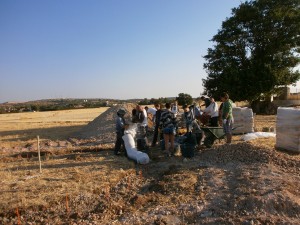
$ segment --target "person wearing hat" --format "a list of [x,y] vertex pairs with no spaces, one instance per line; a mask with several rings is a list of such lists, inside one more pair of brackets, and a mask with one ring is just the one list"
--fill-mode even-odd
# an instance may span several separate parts
[[211,103],[211,101],[209,97],[205,96],[201,96],[200,99],[205,103],[203,104],[199,107],[204,106],[207,108]]
[[218,105],[215,101],[213,97],[210,97],[210,101],[211,101],[210,105],[203,111],[203,116],[206,116],[209,120],[209,126],[216,127],[218,127],[219,113]]
[[[124,142],[122,138],[122,137],[124,134],[125,126],[125,122],[124,115],[126,114],[126,110],[124,108],[120,108],[117,112],[116,127],[116,139],[114,153],[116,155],[120,155],[121,147],[123,146],[124,149]],[[125,152],[126,154],[126,149]]]

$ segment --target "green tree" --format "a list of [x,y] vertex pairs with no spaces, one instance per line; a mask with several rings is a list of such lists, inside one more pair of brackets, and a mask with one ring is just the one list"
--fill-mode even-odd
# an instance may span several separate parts
[[146,105],[150,104],[150,101],[146,98],[145,98],[138,103],[138,104],[142,105]]
[[177,100],[179,105],[183,105],[185,104],[189,105],[193,103],[193,99],[191,95],[183,93],[179,93],[178,96],[177,98],[176,96],[176,100]]
[[205,92],[214,96],[220,96],[221,92],[227,91],[232,99],[237,101],[246,100],[251,102],[258,99],[262,94],[267,96],[275,92],[276,88],[281,85],[289,85],[296,82],[300,77],[300,72],[294,68],[299,64],[300,42],[300,0],[254,0],[243,3],[237,8],[232,9],[232,16],[226,19],[222,24],[222,28],[212,39],[214,46],[208,49],[208,53],[204,57],[206,61],[204,68],[208,74],[207,78],[202,80]]
[[40,106],[37,104],[33,105],[30,106],[30,107],[32,111],[39,111],[40,110]]

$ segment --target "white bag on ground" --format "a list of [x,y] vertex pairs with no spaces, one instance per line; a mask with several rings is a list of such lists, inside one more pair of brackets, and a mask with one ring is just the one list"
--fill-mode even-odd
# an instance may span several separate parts
[[289,107],[291,108],[285,107],[279,107],[277,111],[276,132],[276,148],[278,148],[286,150],[300,153],[300,109]]
[[242,136],[241,135],[241,140],[247,141],[255,139],[261,138],[276,137],[276,134],[271,132],[255,132],[253,133],[249,133]]
[[137,163],[141,164],[145,164],[149,163],[149,156],[145,153],[137,150],[133,136],[129,133],[125,133],[122,138],[124,141],[125,147],[127,154],[128,158],[129,158],[136,161]]

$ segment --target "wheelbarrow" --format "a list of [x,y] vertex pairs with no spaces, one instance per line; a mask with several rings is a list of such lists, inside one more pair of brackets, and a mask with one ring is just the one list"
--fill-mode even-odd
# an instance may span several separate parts
[[[204,133],[205,136],[204,141],[204,145],[209,148],[214,144],[215,140],[220,140],[225,138],[226,134],[224,132],[223,127],[201,127],[201,129]],[[240,126],[232,128],[232,130],[234,130]]]

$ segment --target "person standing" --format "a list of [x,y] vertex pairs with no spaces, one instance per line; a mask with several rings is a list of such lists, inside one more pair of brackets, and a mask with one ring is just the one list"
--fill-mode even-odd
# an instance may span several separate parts
[[[163,132],[164,139],[165,145],[165,152],[169,157],[171,154],[174,150],[174,145],[176,130],[176,118],[170,109],[171,107],[170,103],[166,103],[165,105],[166,109],[162,110],[160,120],[160,126]],[[170,146],[169,148],[169,144],[170,142]]]
[[187,132],[193,131],[192,130],[192,128],[193,122],[195,118],[194,113],[193,115],[193,110],[189,109],[191,108],[187,106],[189,105],[184,104],[186,105],[183,105],[182,109],[184,110],[184,118],[186,126]]
[[146,105],[145,109],[147,113],[148,117],[150,117],[151,120],[154,124],[155,120],[155,117],[157,109],[157,105],[159,104],[155,104],[154,107],[155,108],[150,108],[147,106]]
[[210,97],[210,103],[211,101],[210,105],[202,112],[210,117],[209,120],[209,125],[213,127],[218,127],[218,119],[219,117],[218,106],[213,97]]
[[228,145],[229,144],[231,143],[232,139],[232,131],[234,120],[232,113],[232,104],[233,104],[232,100],[229,99],[229,95],[225,92],[223,92],[220,97],[223,104],[222,109],[222,120],[224,132],[226,135]]
[[156,103],[158,104],[155,104],[155,109],[156,109],[154,122],[155,124],[154,133],[152,142],[151,147],[155,147],[156,143],[157,143],[158,135],[159,126],[161,113],[161,109],[160,104]]
[[146,110],[140,105],[136,105],[136,106],[132,111],[132,121],[133,123],[137,123],[138,128],[139,132],[145,136],[147,135],[148,127],[148,119]]
[[173,116],[177,117],[177,115],[179,112],[178,106],[178,102],[176,99],[175,101],[171,106],[171,112],[175,115]]
[[141,125],[142,126],[146,128],[147,131],[148,121],[147,112],[141,105],[137,105],[136,107],[137,117],[138,124],[139,122]]
[[[116,128],[116,139],[114,153],[116,155],[120,155],[121,147],[123,146],[124,149],[124,142],[122,138],[122,137],[124,134],[125,126],[125,122],[124,115],[126,114],[126,110],[122,108],[121,108],[117,111]],[[126,153],[126,150],[125,151]]]
[[210,105],[211,101],[209,97],[201,96],[201,98],[200,99],[205,103],[200,106],[200,107],[203,106],[207,107],[206,108]]
[[223,103],[222,101],[219,107],[219,116],[218,120],[219,126],[222,126],[223,122],[222,121],[222,111]]

